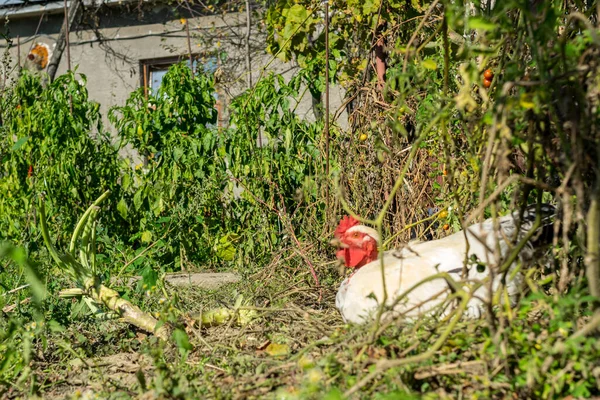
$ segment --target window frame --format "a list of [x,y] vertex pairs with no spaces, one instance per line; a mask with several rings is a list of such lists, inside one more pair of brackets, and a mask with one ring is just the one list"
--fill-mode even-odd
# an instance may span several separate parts
[[[179,55],[163,57],[157,57],[139,60],[140,86],[144,89],[144,93],[147,99],[151,85],[150,79],[153,66],[157,70],[167,69],[172,65],[184,61],[188,61],[190,57],[190,54],[182,54],[184,55]],[[222,120],[224,113],[224,108],[222,94],[218,87],[215,87],[215,92],[217,96],[215,107],[218,113],[217,120],[217,127],[223,126]],[[196,66],[198,65],[202,57],[208,55],[201,53],[192,53],[191,57]]]
[[[168,69],[171,65],[176,64],[185,60],[189,60],[190,56],[189,54],[183,55],[151,58],[139,60],[140,78],[140,87],[143,87],[146,95],[147,95],[150,81],[150,75],[152,67],[156,69]],[[192,60],[197,64],[202,55],[197,53],[192,53],[191,56]]]

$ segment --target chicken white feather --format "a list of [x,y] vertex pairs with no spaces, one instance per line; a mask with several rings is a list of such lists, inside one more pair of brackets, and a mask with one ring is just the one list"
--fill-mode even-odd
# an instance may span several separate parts
[[[500,261],[504,263],[518,229],[517,241],[522,239],[533,226],[535,219],[535,207],[531,206],[525,210],[521,220],[518,212],[498,218],[499,232],[494,230],[494,221],[490,219],[438,240],[423,242],[409,242],[403,249],[384,252],[382,259],[378,259],[361,267],[352,275],[343,281],[336,296],[336,305],[346,322],[361,323],[372,318],[384,297],[381,264],[383,262],[385,282],[388,297],[386,305],[395,307],[386,313],[404,314],[405,318],[411,319],[429,311],[443,302],[450,291],[447,281],[443,278],[437,278],[423,284],[411,292],[402,301],[397,302],[398,297],[418,283],[441,272],[447,272],[456,280],[460,279],[463,266],[467,260],[467,280],[472,282],[483,281],[493,272],[492,293],[488,284],[482,285],[475,291],[466,311],[469,316],[478,317],[482,310],[483,300],[489,300],[492,294],[500,286],[504,274],[498,274],[494,249],[499,246]],[[525,263],[531,260],[541,232],[549,233],[550,217],[554,215],[554,206],[541,205],[542,229],[536,230],[537,236],[530,240],[518,256]],[[510,267],[507,276],[506,288],[511,302],[514,300],[521,283],[521,273],[512,273],[516,265],[515,261]],[[358,225],[350,229],[365,231],[365,227]]]

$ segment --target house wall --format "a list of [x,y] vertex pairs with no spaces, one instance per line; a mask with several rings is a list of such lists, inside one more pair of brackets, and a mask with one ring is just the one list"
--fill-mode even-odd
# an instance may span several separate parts
[[[89,95],[91,99],[100,103],[105,125],[109,129],[113,130],[106,117],[109,108],[116,105],[123,105],[131,92],[140,86],[140,60],[189,54],[186,33],[180,18],[187,16],[171,6],[158,5],[151,7],[146,6],[144,10],[102,7],[95,14],[86,10],[86,18],[76,31],[70,33],[70,54],[72,67],[77,66],[77,72],[87,75]],[[239,61],[244,59],[245,13],[230,13],[223,16],[205,16],[187,19],[190,25],[192,52],[212,51],[219,46],[230,55],[222,67],[229,71],[229,81],[223,82],[220,92],[220,98],[230,99],[245,88],[245,63]],[[21,65],[33,43],[42,42],[53,48],[64,18],[62,13],[41,17],[12,18],[4,28],[13,39],[19,36],[21,43]],[[272,56],[264,53],[264,40],[254,27],[252,37],[253,51],[252,68],[252,81],[256,82],[264,66],[271,60]],[[307,91],[296,111],[305,119],[314,120],[310,95]],[[269,69],[288,78],[294,73],[295,67],[276,60],[270,64]],[[333,87],[330,96],[330,106],[333,114],[343,102],[343,91]],[[65,51],[56,74],[63,74],[67,69],[67,59]],[[17,56],[16,40],[10,51],[13,61]],[[345,112],[338,122],[343,128],[347,123]],[[93,18],[100,28],[95,31],[90,28]],[[0,38],[0,51],[4,50],[8,43]],[[102,44],[98,39],[97,32],[104,38]]]

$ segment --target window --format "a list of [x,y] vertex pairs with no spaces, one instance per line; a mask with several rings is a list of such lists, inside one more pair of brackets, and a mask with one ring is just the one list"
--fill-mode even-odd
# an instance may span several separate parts
[[[190,57],[186,55],[179,56],[140,60],[140,66],[141,86],[149,88],[153,91],[157,91],[160,86],[163,77],[171,65],[184,61],[189,67],[190,63]],[[205,72],[212,73],[216,71],[218,65],[216,56],[205,56],[198,54],[193,54],[192,57],[193,62],[192,67],[195,72],[199,66],[204,69]]]
[[[140,60],[140,74],[141,80],[140,85],[145,88],[146,94],[150,92],[157,92],[161,84],[163,78],[171,65],[184,61],[186,65],[190,66],[190,59],[189,55]],[[212,73],[216,71],[218,65],[216,56],[210,56],[199,54],[192,54],[192,67],[195,72],[199,68],[203,68],[205,72]],[[222,116],[222,105],[220,100],[218,91],[215,91],[214,96],[216,100],[216,106],[218,113],[217,123],[220,127]]]

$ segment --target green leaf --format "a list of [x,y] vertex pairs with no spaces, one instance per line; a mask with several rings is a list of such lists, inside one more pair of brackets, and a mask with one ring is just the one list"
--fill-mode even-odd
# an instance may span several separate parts
[[183,154],[183,149],[179,148],[181,147],[176,147],[173,151],[173,157],[175,161],[178,161],[181,157]]
[[182,355],[185,354],[193,349],[192,345],[190,344],[188,336],[184,330],[180,329],[175,329],[172,335],[174,340]]
[[496,29],[496,25],[480,17],[473,17],[469,18],[468,24],[471,29],[474,29],[486,31],[492,31]]
[[153,205],[152,211],[153,211],[156,217],[158,217],[164,210],[164,203],[162,197],[159,197]]
[[151,242],[153,237],[152,232],[148,231],[144,231],[141,236],[141,241],[145,243],[147,243]]
[[287,12],[287,20],[291,23],[303,23],[306,19],[308,15],[308,13],[307,9],[303,6],[299,4],[295,4],[295,5],[288,9]]
[[140,188],[135,194],[133,200],[134,206],[136,210],[139,210],[142,205],[143,199],[142,201],[143,188]]
[[234,259],[236,251],[234,244],[239,238],[240,236],[234,233],[229,233],[224,236],[220,238],[216,246],[216,253],[218,257],[226,261],[231,261]]
[[124,199],[125,198],[121,198],[117,205],[117,210],[123,219],[127,219],[128,213],[128,208],[127,204]]
[[28,136],[20,138],[12,147],[11,150],[14,151],[18,150],[19,149],[28,141],[29,137],[30,136]]
[[344,399],[343,395],[340,389],[338,388],[333,388],[330,390],[324,395],[323,400],[340,400]]
[[158,279],[158,275],[156,271],[150,266],[146,266],[142,271],[141,275],[142,277],[141,283],[143,288],[150,289],[157,285],[156,284]]
[[429,70],[435,70],[437,69],[437,65],[435,61],[432,59],[427,59],[422,61],[421,65],[425,68]]
[[265,352],[271,356],[275,357],[279,356],[283,356],[287,355],[290,351],[289,345],[285,344],[271,343],[266,347]]

